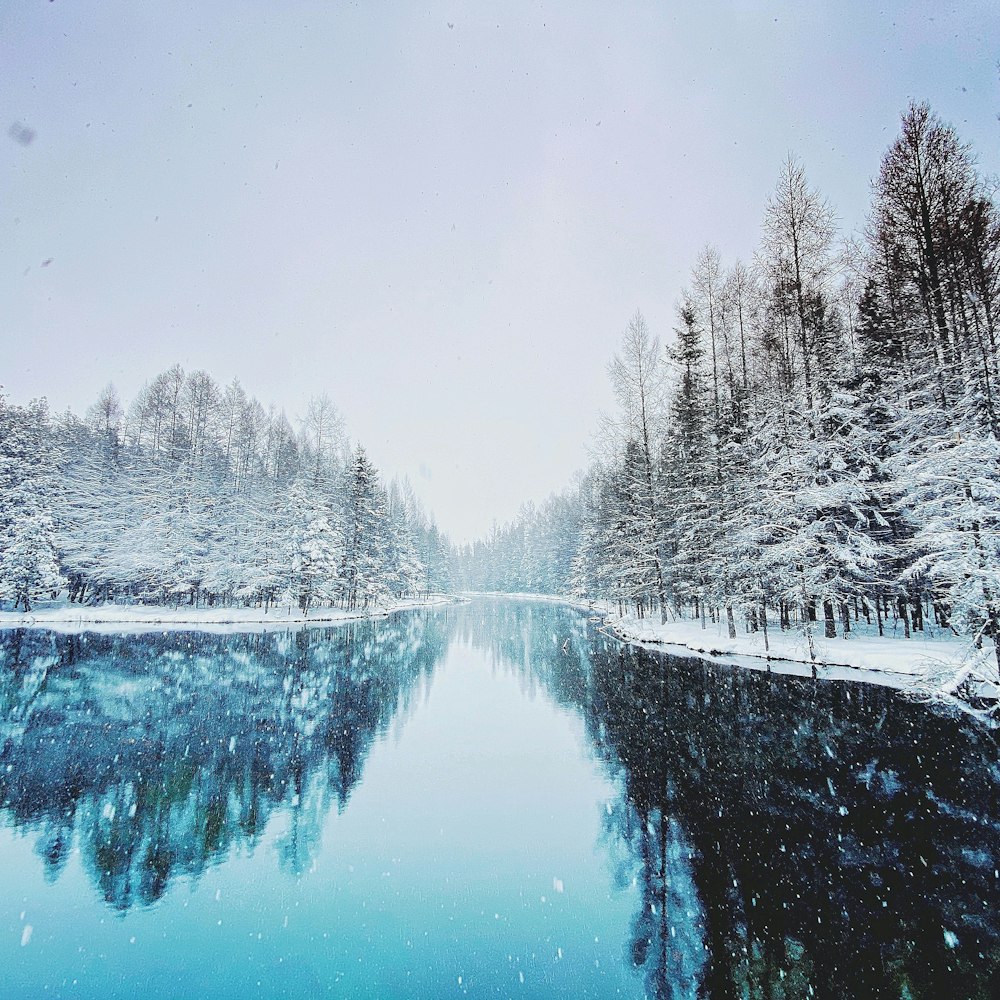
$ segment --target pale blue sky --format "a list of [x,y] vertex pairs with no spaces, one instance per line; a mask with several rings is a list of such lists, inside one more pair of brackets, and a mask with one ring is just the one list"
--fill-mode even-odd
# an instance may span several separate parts
[[[0,296],[0,382],[18,403],[39,394],[82,413],[110,378],[128,400],[144,381],[173,363],[209,370],[223,384],[236,376],[256,396],[301,416],[308,396],[327,391],[385,473],[407,473],[444,528],[463,540],[563,485],[582,467],[598,409],[610,405],[605,369],[629,317],[639,307],[655,333],[669,332],[679,291],[701,246],[714,241],[728,261],[753,255],[763,205],[788,151],[798,155],[849,231],[863,225],[871,179],[909,98],[925,99],[973,145],[986,172],[1000,170],[1000,16],[994,3],[751,3],[275,3],[271,0],[154,3],[11,0],[0,5]],[[16,121],[36,132],[28,146],[6,134]]]

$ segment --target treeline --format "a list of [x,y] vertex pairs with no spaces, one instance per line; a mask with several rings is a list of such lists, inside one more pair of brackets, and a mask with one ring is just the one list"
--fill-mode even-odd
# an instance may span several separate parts
[[304,614],[315,605],[337,603],[349,609],[366,608],[389,597],[448,588],[448,542],[408,488],[394,481],[386,488],[361,445],[350,448],[340,415],[327,396],[312,399],[297,430],[283,412],[265,408],[236,382],[223,389],[203,370],[186,373],[177,364],[148,382],[127,409],[110,384],[82,419],[69,412],[53,419],[44,400],[18,407],[0,397],[0,599],[24,610],[64,589],[72,602],[108,601],[298,607]]
[[577,487],[461,552],[461,582],[473,588],[540,591],[614,600],[638,613],[724,619],[735,637],[737,614],[751,630],[822,621],[826,637],[848,632],[859,615],[882,631],[887,616],[908,635],[928,619],[979,639],[1000,635],[1000,365],[997,352],[997,317],[1000,306],[1000,222],[993,187],[980,176],[970,148],[924,104],[911,104],[875,178],[869,222],[860,238],[839,241],[833,210],[807,180],[802,164],[789,157],[765,208],[760,243],[752,264],[724,264],[710,245],[701,252],[678,305],[675,335],[665,350],[637,313],[609,370],[619,407],[600,434],[601,455]]

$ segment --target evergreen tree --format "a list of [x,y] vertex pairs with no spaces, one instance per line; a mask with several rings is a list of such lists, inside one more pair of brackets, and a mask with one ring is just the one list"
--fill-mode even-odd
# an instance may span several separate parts
[[54,539],[54,530],[51,517],[38,508],[36,499],[23,492],[20,498],[22,505],[20,514],[12,530],[5,538],[0,556],[0,600],[11,600],[15,611],[21,608],[26,612],[30,611],[34,602],[40,599],[54,598],[65,582],[57,564]]
[[386,584],[389,591],[399,597],[416,592],[424,576],[424,568],[419,557],[410,522],[410,516],[403,493],[397,481],[393,480],[387,495],[388,528],[385,561],[387,575]]
[[675,370],[675,382],[669,405],[671,421],[662,446],[662,506],[671,513],[665,533],[672,556],[670,569],[671,591],[680,604],[694,604],[697,613],[702,610],[711,582],[710,553],[718,531],[718,477],[713,458],[709,427],[714,421],[715,408],[709,399],[709,384],[704,367],[706,353],[703,343],[703,331],[697,322],[693,304],[687,298],[679,308],[680,325],[675,329],[676,341],[670,354]]
[[0,600],[9,600],[27,612],[35,600],[54,596],[64,583],[57,561],[54,518],[57,499],[55,478],[56,450],[52,443],[47,405],[44,400],[34,401],[26,407],[11,405],[0,394]]
[[369,606],[387,595],[385,571],[389,531],[385,495],[378,481],[377,474],[362,447],[358,446],[347,474],[343,552],[340,575],[343,600],[349,610]]

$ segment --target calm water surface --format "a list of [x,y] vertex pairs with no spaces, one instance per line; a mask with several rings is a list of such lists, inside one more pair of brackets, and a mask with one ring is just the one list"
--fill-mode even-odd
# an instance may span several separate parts
[[608,640],[575,611],[553,605],[484,599],[463,607],[399,615],[386,622],[262,634],[58,634],[40,631],[0,631],[0,997],[430,997],[993,998],[1000,965],[1000,772],[996,739],[967,720],[929,711],[883,689],[779,677],[634,650]]

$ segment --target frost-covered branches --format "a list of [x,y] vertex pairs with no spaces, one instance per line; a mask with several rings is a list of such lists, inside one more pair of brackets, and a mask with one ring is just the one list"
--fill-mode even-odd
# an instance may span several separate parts
[[[343,420],[327,396],[310,401],[298,435],[284,413],[265,408],[236,382],[222,390],[206,372],[186,373],[176,365],[147,383],[126,413],[113,386],[105,388],[82,422],[70,414],[51,422],[43,402],[15,408],[0,399],[0,600],[27,610],[40,597],[51,597],[65,586],[71,601],[117,600],[222,604],[287,602],[305,613],[316,604],[335,602],[361,608],[428,585],[420,554],[430,529],[415,500],[405,502],[399,489],[390,515],[377,471],[365,459],[363,503],[347,463]],[[435,526],[435,559],[443,543]]]
[[[465,558],[492,587],[553,590],[615,601],[634,612],[725,617],[733,636],[737,610],[749,629],[765,629],[775,613],[781,628],[822,626],[825,635],[849,634],[859,615],[882,631],[887,616],[909,633],[931,621],[975,638],[1000,638],[1000,372],[996,327],[1000,298],[1000,215],[966,145],[924,105],[910,105],[878,176],[866,242],[838,242],[833,212],[792,156],[783,165],[766,209],[754,270],[737,263],[727,270],[711,245],[701,251],[678,307],[673,343],[665,352],[639,313],[630,322],[609,371],[619,410],[607,420],[601,458],[569,499],[576,513],[530,510]],[[541,539],[558,527],[577,533],[570,579],[548,571]],[[511,550],[533,573],[518,575],[507,570]]]

